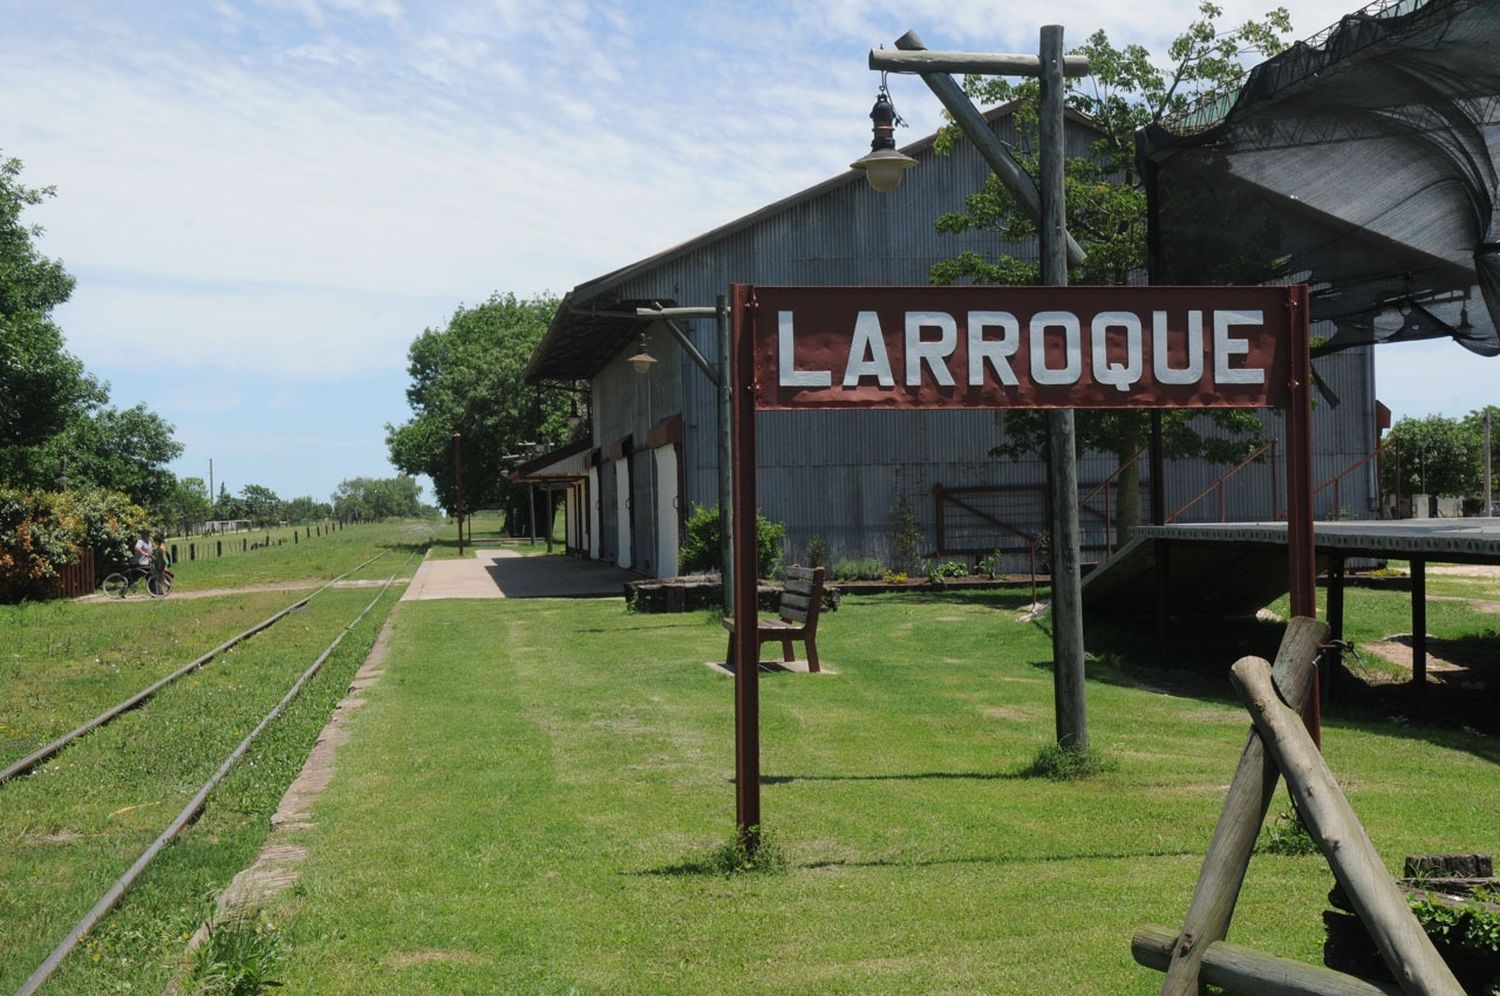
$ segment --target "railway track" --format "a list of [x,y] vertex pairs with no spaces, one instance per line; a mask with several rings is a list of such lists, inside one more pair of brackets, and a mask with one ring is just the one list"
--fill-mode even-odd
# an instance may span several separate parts
[[[353,619],[342,628],[292,684],[278,702],[233,749],[170,823],[135,860],[16,991],[19,996],[28,996],[46,983],[79,944],[120,901],[158,855],[200,815],[210,795],[257,739],[288,707],[317,674],[342,642],[378,604],[415,553],[412,553],[384,582],[374,596]],[[198,667],[237,642],[265,629],[339,580],[386,555],[389,551],[368,560],[329,582],[305,598],[265,620],[142,692],[155,690]],[[103,716],[125,712],[125,702],[68,735],[74,739],[98,727]],[[146,700],[138,693],[126,703],[140,704]],[[68,738],[60,738],[56,743],[66,744]]]
[[393,552],[388,550],[368,559],[325,583],[309,594],[243,631],[77,727],[13,763],[0,772],[0,787],[29,772],[56,755],[72,743],[128,712],[141,706],[163,689],[185,676],[198,670],[232,648],[275,624],[342,580]]

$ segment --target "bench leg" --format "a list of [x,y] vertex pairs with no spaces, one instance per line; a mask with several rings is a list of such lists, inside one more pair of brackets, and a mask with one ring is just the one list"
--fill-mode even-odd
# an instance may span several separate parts
[[795,658],[792,639],[786,638],[781,640],[783,651],[784,662],[789,663],[793,662]]
[[815,638],[809,637],[804,641],[807,649],[809,670],[810,673],[817,673],[820,671],[819,660],[816,647]]
[[728,641],[725,658],[726,666],[729,670],[733,670],[735,665],[736,640],[734,631],[730,631],[728,637]]

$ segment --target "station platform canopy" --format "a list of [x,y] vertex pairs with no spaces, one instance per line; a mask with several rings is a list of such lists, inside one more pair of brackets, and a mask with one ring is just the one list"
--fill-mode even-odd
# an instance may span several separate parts
[[1151,282],[1183,284],[1308,283],[1311,291],[1316,354],[1377,343],[1449,337],[1480,356],[1500,356],[1500,211],[1497,207],[1497,161],[1500,151],[1500,4],[1486,0],[1381,0],[1252,69],[1239,90],[1219,96],[1137,135],[1137,150],[1148,190]]

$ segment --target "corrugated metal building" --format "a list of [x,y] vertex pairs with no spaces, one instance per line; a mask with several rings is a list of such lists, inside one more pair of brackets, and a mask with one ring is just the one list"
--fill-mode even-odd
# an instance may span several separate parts
[[[993,255],[997,248],[994,234],[940,235],[932,225],[939,214],[962,209],[964,197],[982,184],[989,170],[968,142],[946,156],[934,154],[932,136],[902,150],[920,162],[893,194],[878,194],[853,170],[656,255],[580,285],[567,295],[529,365],[527,381],[586,381],[590,384],[593,450],[568,495],[577,549],[652,576],[676,574],[679,533],[690,505],[717,503],[717,390],[665,328],[628,317],[637,306],[708,306],[733,283],[825,285],[927,284],[931,265],[967,250]],[[758,492],[763,514],[786,524],[786,561],[800,561],[812,536],[822,536],[836,558],[887,555],[893,508],[903,495],[911,502],[930,553],[943,557],[1002,550],[1012,565],[1024,564],[1031,541],[1043,528],[1045,466],[1037,459],[1015,461],[989,456],[1005,430],[1001,412],[804,411],[758,415]],[[1314,415],[1316,485],[1344,476],[1317,496],[1319,516],[1369,517],[1377,503],[1374,460],[1350,470],[1374,450],[1377,438],[1372,358],[1366,350],[1321,359],[1316,367],[1327,389]],[[1164,478],[1168,514],[1210,487],[1211,493],[1179,514],[1179,521],[1265,520],[1283,509],[1284,474],[1279,466],[1284,419],[1272,411],[1262,417],[1277,451],[1215,486],[1227,468],[1198,461],[1168,461]],[[1078,462],[1086,561],[1103,555],[1109,546],[1110,486],[1088,495],[1117,469],[1114,456],[1085,452]],[[719,351],[712,321],[687,322],[692,343],[712,363]],[[1069,155],[1085,155],[1096,135],[1085,120],[1069,117]],[[656,363],[643,376],[627,364],[645,330]],[[986,115],[1001,140],[1014,142],[1013,123],[1004,107]],[[1143,519],[1149,520],[1148,488],[1142,487]],[[1035,251],[1013,244],[1007,250],[1022,256]]]

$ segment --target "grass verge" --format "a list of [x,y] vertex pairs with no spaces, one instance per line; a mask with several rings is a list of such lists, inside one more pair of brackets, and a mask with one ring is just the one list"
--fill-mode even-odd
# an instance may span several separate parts
[[[1161,977],[1132,963],[1128,935],[1137,924],[1180,920],[1249,725],[1245,712],[1206,677],[1200,695],[1166,692],[1126,655],[1090,662],[1090,740],[1118,766],[1075,781],[1022,776],[1054,732],[1047,632],[1016,620],[1030,592],[878,596],[848,600],[820,626],[820,649],[840,675],[762,677],[763,815],[783,854],[783,874],[724,876],[739,860],[712,858],[734,823],[732,682],[702,666],[722,652],[722,629],[702,615],[627,615],[618,600],[403,603],[383,680],[369,692],[315,827],[295,837],[311,849],[300,885],[269,911],[291,942],[288,992],[867,992],[1145,993],[1159,991]],[[1490,737],[1333,717],[1324,728],[1325,750],[1388,865],[1411,853],[1500,847],[1490,801],[1500,796],[1500,752]],[[1318,861],[1263,853],[1254,858],[1235,922],[1238,943],[1316,963],[1331,873]],[[1223,673],[1243,644],[1274,650],[1279,628],[1266,624],[1198,648]]]

